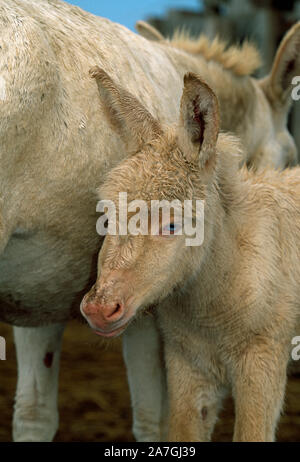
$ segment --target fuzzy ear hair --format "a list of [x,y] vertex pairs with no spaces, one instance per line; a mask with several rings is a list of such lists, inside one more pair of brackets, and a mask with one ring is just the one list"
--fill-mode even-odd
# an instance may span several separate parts
[[214,163],[216,152],[216,146],[219,130],[219,107],[217,97],[208,85],[202,81],[200,77],[192,73],[187,73],[184,78],[184,87],[181,100],[180,113],[180,122],[178,130],[178,139],[179,145],[184,153],[185,157],[191,161],[199,164],[201,168],[205,168]]
[[140,149],[142,145],[155,139],[162,134],[162,130],[160,124],[140,102],[130,93],[120,86],[116,84],[113,80],[104,70],[97,66],[90,69],[90,76],[96,80],[101,98],[104,103],[104,107],[112,125],[127,146],[130,151],[136,151]]
[[293,77],[300,75],[300,20],[287,32],[280,45],[275,57],[270,75],[265,78],[262,82],[262,87],[271,101],[276,106],[285,105],[292,102],[291,93],[293,87],[292,84]]
[[135,27],[138,33],[142,36],[148,40],[153,41],[164,41],[165,39],[163,35],[155,28],[145,21],[140,20],[136,22]]

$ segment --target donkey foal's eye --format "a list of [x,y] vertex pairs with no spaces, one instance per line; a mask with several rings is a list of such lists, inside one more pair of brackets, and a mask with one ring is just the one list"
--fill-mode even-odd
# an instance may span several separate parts
[[178,232],[179,226],[173,223],[168,223],[170,224],[165,225],[162,230],[162,235],[174,235],[177,230]]
[[173,232],[174,234],[176,227],[173,223],[170,223],[167,227],[167,228],[170,232],[171,233]]

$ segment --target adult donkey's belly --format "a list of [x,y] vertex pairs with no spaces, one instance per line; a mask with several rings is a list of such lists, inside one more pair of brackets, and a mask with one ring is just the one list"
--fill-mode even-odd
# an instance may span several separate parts
[[[89,77],[89,69],[96,64],[104,68],[112,77],[135,95],[161,122],[172,121],[178,110],[183,75],[175,66],[175,52],[169,57],[164,47],[158,46],[105,19],[90,17],[67,4],[52,5],[53,2],[12,0],[12,6],[7,8],[5,0],[0,0],[1,11],[0,21],[3,25],[1,36],[6,44],[4,62],[11,62],[14,72],[6,68],[7,99],[2,102],[0,118],[5,122],[1,131],[0,167],[0,191],[3,195],[3,217],[9,217],[8,230],[14,231],[0,258],[0,320],[21,326],[33,326],[64,321],[79,311],[80,299],[96,279],[96,256],[102,240],[96,233],[96,189],[101,183],[104,174],[121,161],[127,153],[102,108],[101,98],[96,82]],[[24,228],[16,231],[16,225]]]
[[73,248],[68,238],[56,240],[50,236],[39,232],[33,235],[19,229],[11,238],[0,258],[0,320],[12,324],[22,326],[37,326],[50,323],[63,322],[72,317],[80,316],[79,306],[83,295],[96,278],[96,261],[97,253],[101,244],[99,236],[93,236],[85,249]]

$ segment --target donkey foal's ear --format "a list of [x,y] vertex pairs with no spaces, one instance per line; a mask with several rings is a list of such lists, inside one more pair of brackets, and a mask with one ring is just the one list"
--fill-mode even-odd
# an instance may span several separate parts
[[187,73],[184,78],[184,86],[180,109],[180,122],[178,130],[178,142],[185,155],[190,161],[199,163],[201,168],[207,167],[215,158],[216,144],[219,131],[219,110],[217,97],[208,85],[202,81],[200,77],[192,73]]
[[112,126],[120,136],[130,151],[136,151],[140,149],[142,145],[158,137],[162,132],[160,124],[140,102],[129,92],[114,82],[113,80],[104,70],[97,66],[90,69],[90,76],[96,79],[101,99],[104,104],[104,108],[110,120]]

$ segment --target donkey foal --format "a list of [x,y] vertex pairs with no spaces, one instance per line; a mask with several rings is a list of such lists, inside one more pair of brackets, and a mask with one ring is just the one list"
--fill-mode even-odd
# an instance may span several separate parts
[[[100,336],[119,335],[142,309],[155,303],[158,323],[163,334],[167,372],[169,414],[168,439],[172,441],[206,441],[210,439],[224,395],[230,391],[234,395],[236,415],[234,441],[273,441],[284,397],[287,366],[290,354],[291,340],[299,328],[300,296],[300,168],[279,172],[274,170],[255,175],[245,169],[238,170],[240,149],[235,137],[219,133],[219,111],[216,97],[211,89],[194,74],[185,75],[179,122],[177,129],[163,128],[135,98],[114,83],[103,70],[95,68],[92,75],[98,80],[101,96],[115,128],[121,135],[133,154],[111,171],[99,191],[101,199],[108,199],[117,204],[119,192],[127,192],[128,200],[141,199],[150,204],[150,200],[203,200],[205,204],[204,222],[205,236],[202,246],[187,246],[184,225],[172,216],[167,222],[161,219],[159,235],[107,235],[99,255],[99,273],[95,285],[82,301],[81,312]],[[172,231],[170,235],[163,235],[166,228]]]

